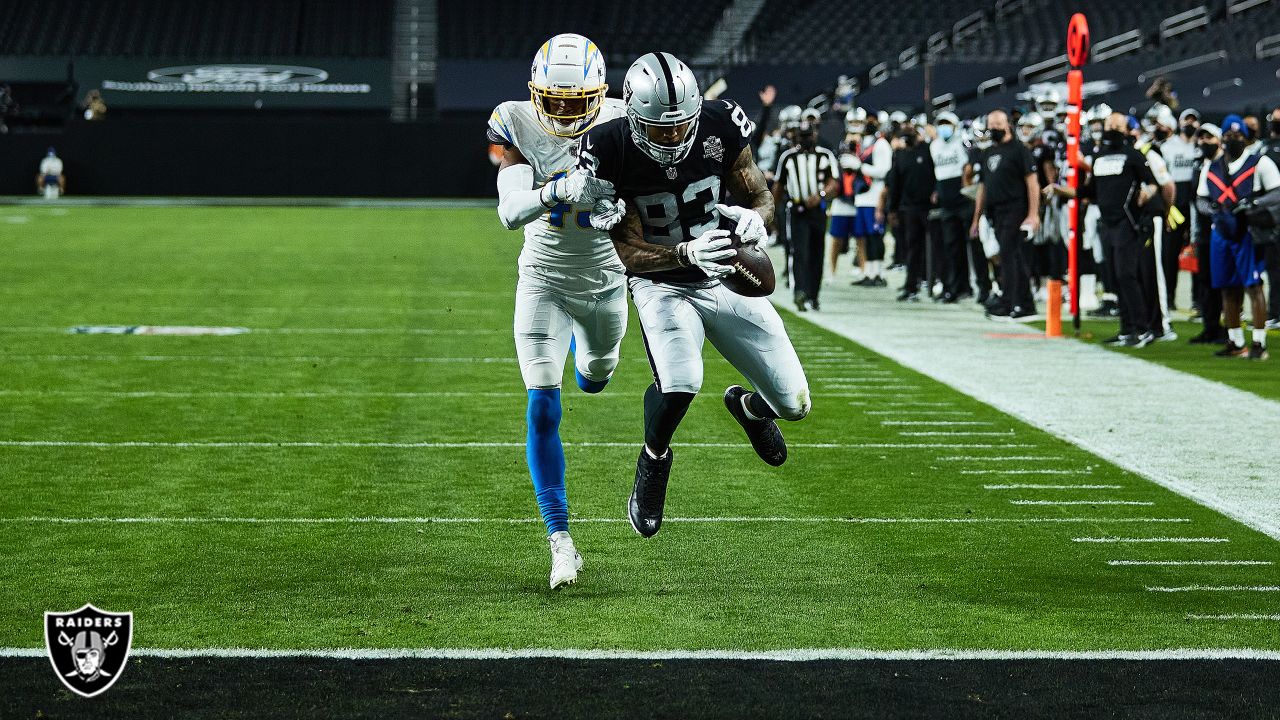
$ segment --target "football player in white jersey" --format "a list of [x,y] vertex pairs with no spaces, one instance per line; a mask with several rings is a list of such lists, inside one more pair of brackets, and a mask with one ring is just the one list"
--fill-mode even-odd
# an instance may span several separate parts
[[497,178],[499,219],[507,229],[524,228],[524,244],[519,260],[514,326],[517,353],[528,394],[526,456],[540,512],[548,530],[552,564],[549,583],[552,589],[574,582],[583,563],[569,534],[564,455],[559,433],[561,415],[560,386],[567,354],[573,352],[577,383],[585,393],[601,392],[616,367],[628,316],[624,270],[608,234],[591,226],[593,207],[613,196],[612,185],[576,168],[578,138],[597,123],[624,116],[622,103],[606,98],[605,65],[599,49],[584,36],[563,33],[548,40],[534,56],[529,100],[504,102],[495,109],[488,123],[488,139],[504,149]]

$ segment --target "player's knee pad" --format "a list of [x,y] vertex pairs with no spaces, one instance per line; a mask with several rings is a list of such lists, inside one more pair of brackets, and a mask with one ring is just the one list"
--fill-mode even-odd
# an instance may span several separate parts
[[527,421],[530,432],[538,434],[552,433],[558,430],[562,415],[559,388],[540,388],[528,390]]
[[618,362],[618,357],[589,358],[583,365],[576,367],[579,386],[586,392],[599,392],[607,383],[616,369]]
[[808,389],[806,388],[785,399],[781,407],[775,408],[781,418],[790,421],[797,421],[806,417],[809,413],[811,409],[811,398]]

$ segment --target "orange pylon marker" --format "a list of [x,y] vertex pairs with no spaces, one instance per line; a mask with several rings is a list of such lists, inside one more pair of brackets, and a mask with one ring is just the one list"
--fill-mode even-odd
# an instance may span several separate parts
[[1062,313],[1062,284],[1060,280],[1048,280],[1047,285],[1047,294],[1046,337],[1053,338],[1062,337],[1061,317]]

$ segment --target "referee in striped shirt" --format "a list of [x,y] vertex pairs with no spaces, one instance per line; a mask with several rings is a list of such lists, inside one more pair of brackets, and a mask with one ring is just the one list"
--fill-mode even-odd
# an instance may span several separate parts
[[797,138],[797,144],[787,150],[778,158],[776,178],[772,190],[776,198],[787,201],[788,236],[791,244],[793,291],[797,310],[819,309],[818,295],[822,280],[827,220],[825,198],[834,194],[838,186],[839,168],[836,156],[829,150],[817,145],[817,133],[820,117],[816,110],[806,110]]

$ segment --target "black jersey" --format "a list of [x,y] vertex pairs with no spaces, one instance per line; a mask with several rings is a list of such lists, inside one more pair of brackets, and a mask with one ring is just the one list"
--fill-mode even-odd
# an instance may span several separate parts
[[[649,243],[670,246],[693,239],[719,226],[721,218],[715,204],[728,202],[727,179],[736,160],[749,143],[755,126],[738,105],[728,100],[703,101],[693,145],[687,156],[674,166],[666,167],[657,163],[631,141],[628,119],[620,118],[598,125],[585,135],[580,146],[579,165],[614,184],[617,197],[636,209],[642,222],[645,240]],[[706,283],[710,278],[696,266],[638,275],[655,281],[674,283]]]

